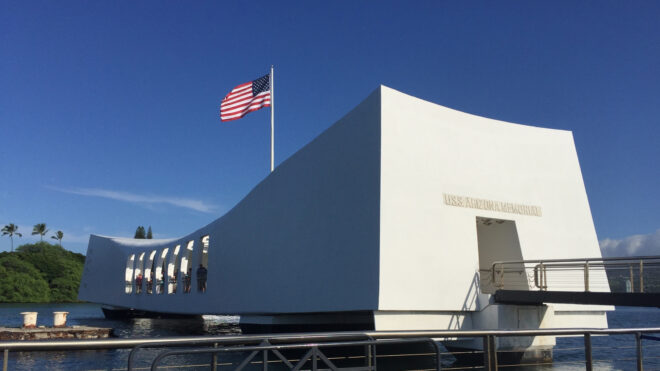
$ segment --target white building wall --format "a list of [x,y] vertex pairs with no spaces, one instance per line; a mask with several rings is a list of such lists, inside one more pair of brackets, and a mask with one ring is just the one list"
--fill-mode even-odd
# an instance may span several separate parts
[[[476,217],[485,217],[515,221],[523,259],[598,257],[600,253],[571,132],[513,124],[471,115],[427,102],[381,86],[382,102],[381,208],[381,238],[379,311],[417,310],[450,311],[479,309],[476,300],[466,300],[479,266]],[[442,194],[454,195],[541,207],[542,217],[446,205]]]
[[[223,217],[183,238],[164,243],[152,240],[114,239],[91,236],[79,297],[83,300],[131,308],[174,313],[281,313],[376,310],[378,301],[378,271],[380,179],[380,92],[376,91],[350,113],[280,165]],[[124,272],[128,255],[155,248],[186,246],[189,240],[194,240],[193,274],[199,264],[200,237],[209,234],[210,238],[207,293],[198,293],[194,274],[190,294],[179,293],[171,295],[124,295]]]

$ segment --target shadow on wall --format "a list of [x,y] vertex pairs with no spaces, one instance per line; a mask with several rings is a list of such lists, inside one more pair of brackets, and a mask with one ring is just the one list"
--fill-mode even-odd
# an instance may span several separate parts
[[[481,292],[480,275],[475,272],[461,309],[465,314],[453,314],[448,325],[448,330],[482,330],[496,328],[538,329],[547,310],[546,306],[536,307],[505,305],[486,306],[482,303],[489,297]],[[552,345],[546,345],[534,346],[535,336],[520,336],[518,337],[501,337],[496,340],[498,362],[502,365],[516,365],[528,359],[540,359],[544,361],[552,361]],[[441,341],[443,345],[449,350],[456,359],[453,366],[470,365],[480,364],[483,360],[483,340],[479,338],[457,338],[459,339]]]
[[475,272],[463,304],[461,310],[464,314],[459,315],[457,314],[453,314],[450,320],[448,327],[449,330],[453,330],[472,329],[472,323],[466,323],[466,316],[470,316],[466,311],[474,310],[475,307],[476,309],[478,297],[480,293],[480,278],[479,273]]

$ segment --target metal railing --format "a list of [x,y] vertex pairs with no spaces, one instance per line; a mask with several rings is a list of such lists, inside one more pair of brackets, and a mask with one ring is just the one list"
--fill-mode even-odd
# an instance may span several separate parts
[[[588,329],[579,329],[496,330],[462,331],[378,331],[311,333],[263,335],[243,335],[129,339],[77,340],[51,341],[10,341],[0,342],[0,347],[3,351],[3,371],[7,371],[10,352],[29,351],[62,351],[104,349],[132,349],[128,359],[128,370],[135,370],[136,353],[145,348],[197,347],[193,349],[167,350],[157,355],[151,364],[151,369],[155,370],[163,359],[176,355],[187,354],[210,354],[212,358],[211,364],[213,371],[217,361],[217,355],[221,353],[242,352],[251,353],[234,369],[241,370],[261,352],[262,358],[262,366],[265,371],[268,367],[268,356],[271,352],[290,369],[297,370],[306,365],[313,370],[319,369],[319,362],[334,370],[341,370],[321,350],[329,347],[350,346],[363,346],[367,349],[365,359],[367,364],[357,369],[368,370],[377,370],[376,347],[380,345],[401,344],[415,342],[429,342],[435,346],[436,356],[436,370],[442,370],[440,349],[436,341],[451,340],[466,338],[481,338],[483,342],[483,364],[485,370],[498,370],[498,355],[502,350],[496,350],[496,339],[503,337],[551,336],[582,336],[584,340],[584,364],[587,370],[592,370],[594,366],[592,355],[592,335],[634,335],[635,341],[637,370],[643,370],[642,339],[660,339],[647,334],[660,333],[660,328]],[[280,353],[286,349],[306,349],[307,353],[294,364]]]
[[660,256],[641,256],[639,257],[626,257],[570,259],[525,260],[517,261],[497,261],[492,264],[491,269],[487,272],[482,271],[482,278],[486,272],[491,284],[495,289],[523,290],[538,290],[542,291],[555,290],[560,291],[629,292],[633,293],[660,292]]
[[[332,370],[375,371],[377,367],[376,345],[400,345],[406,343],[430,343],[435,347],[436,369],[441,369],[441,349],[438,343],[428,338],[412,339],[394,339],[351,341],[316,343],[294,344],[282,344],[274,345],[265,340],[261,344],[254,346],[187,349],[161,352],[151,363],[151,370],[157,370],[158,366],[165,358],[177,355],[206,354],[212,354],[211,369],[215,371],[217,363],[217,354],[235,352],[251,352],[248,356],[242,360],[234,370],[238,371],[243,370],[261,352],[261,362],[263,370],[267,370],[270,362],[268,354],[273,353],[278,361],[290,370],[299,370],[309,363],[309,369],[318,370],[321,363]],[[340,367],[334,361],[320,349],[343,347],[350,346],[365,346],[364,366]],[[283,350],[306,349],[306,353],[297,359],[290,359],[282,354]],[[134,370],[130,366],[128,370]]]

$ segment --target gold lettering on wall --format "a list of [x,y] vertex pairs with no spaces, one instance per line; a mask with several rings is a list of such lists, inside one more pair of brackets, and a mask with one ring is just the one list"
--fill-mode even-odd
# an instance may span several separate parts
[[481,199],[469,197],[443,193],[444,203],[447,205],[468,208],[494,211],[508,213],[532,216],[542,216],[542,210],[540,206],[528,205],[497,201],[493,200]]

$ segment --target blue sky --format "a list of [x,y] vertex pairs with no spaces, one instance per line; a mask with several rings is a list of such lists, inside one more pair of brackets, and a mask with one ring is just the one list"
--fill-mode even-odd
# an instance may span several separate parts
[[[660,246],[660,196],[660,145],[660,2],[568,1],[538,2],[404,1],[207,2],[1,1],[0,6],[0,224],[17,223],[24,235],[16,244],[33,241],[31,226],[44,221],[52,231],[64,230],[64,247],[84,253],[89,233],[132,237],[137,225],[152,226],[156,237],[177,237],[192,231],[224,214],[269,173],[269,110],[262,110],[230,123],[221,123],[217,114],[220,101],[231,88],[267,73],[270,65],[275,65],[276,111],[276,165],[332,124],[381,84],[454,109],[501,120],[573,131],[598,236],[612,246],[639,235]],[[0,251],[9,249],[9,238],[1,238]]]

